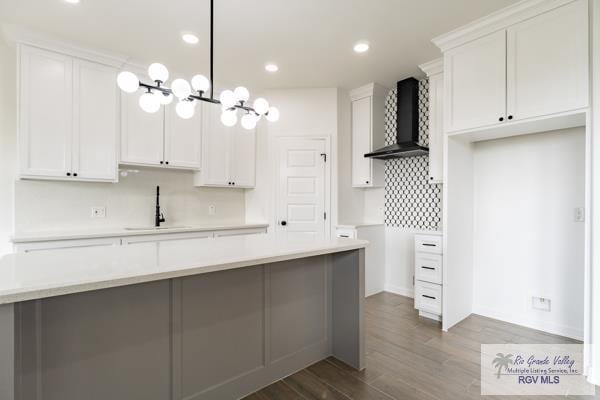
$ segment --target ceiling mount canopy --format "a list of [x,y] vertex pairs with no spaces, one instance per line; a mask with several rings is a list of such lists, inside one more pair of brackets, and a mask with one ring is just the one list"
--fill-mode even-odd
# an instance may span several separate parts
[[[223,106],[221,120],[223,124],[230,127],[236,125],[238,119],[237,111],[242,110],[241,125],[246,129],[252,130],[263,115],[271,123],[279,120],[279,109],[271,107],[265,98],[256,98],[250,108],[249,104],[250,94],[247,88],[241,86],[231,90],[225,90],[221,92],[218,100],[214,98],[214,62],[213,55],[214,33],[214,0],[210,0],[210,78],[200,75],[195,75],[191,80],[191,85],[186,79],[176,79],[171,82],[170,87],[164,86],[169,78],[169,71],[164,65],[157,63],[151,64],[148,69],[148,75],[153,83],[142,82],[133,72],[123,71],[117,76],[117,83],[120,89],[128,93],[136,93],[141,87],[144,91],[139,99],[140,108],[149,113],[156,113],[162,105],[169,105],[175,97],[179,100],[176,109],[178,116],[184,119],[192,118],[195,113],[196,100]],[[204,95],[210,90],[208,97]]]

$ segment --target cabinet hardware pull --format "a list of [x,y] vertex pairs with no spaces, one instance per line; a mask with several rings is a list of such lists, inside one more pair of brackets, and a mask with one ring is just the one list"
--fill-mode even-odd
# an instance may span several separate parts
[[73,176],[76,177],[79,175],[77,173],[73,173]]
[[66,173],[67,176],[71,176],[71,173],[69,172]]
[[432,247],[436,247],[436,244],[426,243],[421,244],[424,246]]
[[427,295],[422,295],[422,297],[428,298],[430,299],[434,299],[435,301],[436,297],[431,296]]
[[167,161],[164,163],[168,165],[170,163]]
[[421,266],[422,269],[435,270],[435,268],[433,267]]
[[513,118],[512,114],[511,116],[510,114],[508,117],[509,120],[512,120]]
[[504,120],[503,116],[502,118],[501,116],[499,119],[500,122],[503,122]]
[[164,161],[160,161],[161,166],[163,163],[164,165]]

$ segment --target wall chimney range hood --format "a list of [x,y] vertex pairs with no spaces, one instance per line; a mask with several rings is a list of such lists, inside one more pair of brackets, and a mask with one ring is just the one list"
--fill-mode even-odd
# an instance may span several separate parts
[[414,78],[408,78],[397,83],[397,122],[396,143],[379,149],[364,155],[364,157],[384,160],[389,159],[418,156],[428,154],[429,149],[418,144],[419,136],[418,88],[418,81]]

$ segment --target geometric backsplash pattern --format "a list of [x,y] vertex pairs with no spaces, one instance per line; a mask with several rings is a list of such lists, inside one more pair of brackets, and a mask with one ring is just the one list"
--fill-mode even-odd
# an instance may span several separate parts
[[[414,157],[385,160],[385,226],[410,228],[426,230],[441,230],[442,185],[428,183],[429,155]],[[429,103],[428,99],[429,83],[427,79],[419,81],[419,141],[421,145],[428,147],[429,143]],[[396,110],[397,104],[396,89],[390,91],[386,99],[385,108],[385,145],[394,144],[396,133]]]

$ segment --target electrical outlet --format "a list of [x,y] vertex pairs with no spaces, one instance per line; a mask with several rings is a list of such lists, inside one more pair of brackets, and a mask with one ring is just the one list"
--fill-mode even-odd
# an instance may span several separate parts
[[91,216],[93,218],[105,218],[106,216],[106,207],[92,207],[92,211]]
[[584,222],[585,220],[585,209],[582,207],[576,207],[574,211],[574,218],[575,222]]
[[216,206],[212,205],[210,205],[208,209],[209,215],[215,215],[216,213]]
[[549,312],[551,311],[551,300],[546,298],[537,297],[533,296],[535,297],[532,297],[532,308],[537,310]]

